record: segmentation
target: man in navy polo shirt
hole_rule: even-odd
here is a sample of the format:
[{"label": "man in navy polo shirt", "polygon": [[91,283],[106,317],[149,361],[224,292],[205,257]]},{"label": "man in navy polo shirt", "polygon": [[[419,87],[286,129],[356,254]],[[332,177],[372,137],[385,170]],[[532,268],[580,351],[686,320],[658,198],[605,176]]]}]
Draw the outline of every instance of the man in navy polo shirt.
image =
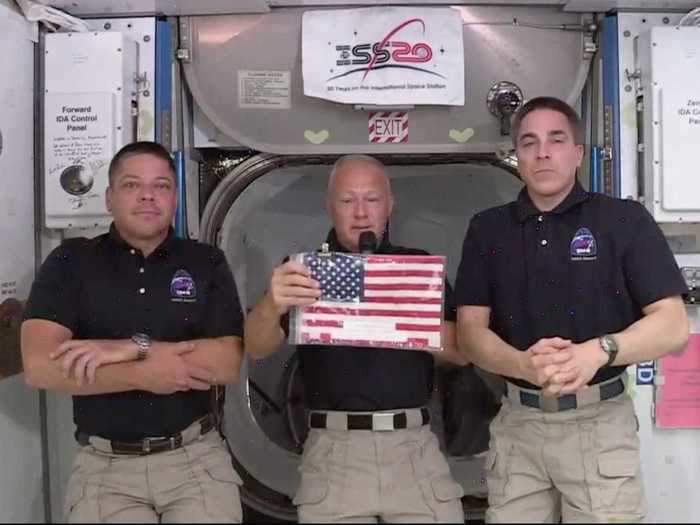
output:
[{"label": "man in navy polo shirt", "polygon": [[[464,522],[461,502],[463,488],[454,481],[437,439],[429,424],[429,413],[426,407],[432,392],[434,357],[428,351],[345,346],[298,345],[297,350],[307,403],[310,410],[309,430],[300,467],[301,481],[295,497],[300,522],[349,523]],[[373,232],[378,240],[376,253],[424,255],[425,251],[393,245],[388,238],[387,224],[394,203],[389,180],[382,162],[366,155],[347,155],[336,162],[329,178],[326,207],[334,225],[327,239],[331,251],[359,253],[362,232]],[[288,325],[288,312],[292,306],[313,304],[320,296],[320,283],[312,278],[308,266],[288,260],[274,269],[268,290],[251,311],[245,321],[246,353],[257,358],[266,357],[281,348]],[[468,363],[456,352],[454,332],[455,311],[447,297],[441,333],[444,351],[435,353],[436,357],[462,366]]]},{"label": "man in navy polo shirt", "polygon": [[539,97],[527,102],[514,118],[512,132],[520,176],[526,185],[515,202],[479,213],[471,221],[464,243],[455,292],[458,309],[458,339],[461,350],[478,366],[505,377],[507,390],[500,412],[491,424],[491,443],[486,465],[490,507],[487,514],[488,522],[563,522],[637,521],[645,515],[644,495],[639,465],[639,443],[633,403],[625,391],[626,366],[682,349],[687,341],[689,326],[681,295],[687,288],[659,226],[641,204],[585,191],[575,177],[583,156],[583,136],[579,117],[569,105],[552,97]]},{"label": "man in navy polo shirt", "polygon": [[177,203],[174,165],[167,151],[157,143],[139,142],[123,147],[110,162],[107,206],[114,219],[109,232],[92,239],[68,239],[46,258],[32,287],[20,338],[27,383],[35,387],[72,394],[77,441],[80,445],[67,490],[65,509],[68,522],[240,522],[242,518],[238,487],[242,483],[232,467],[231,458],[218,431],[211,388],[237,380],[242,356],[242,314],[233,278],[222,251],[211,246],[175,237],[171,224]]}]

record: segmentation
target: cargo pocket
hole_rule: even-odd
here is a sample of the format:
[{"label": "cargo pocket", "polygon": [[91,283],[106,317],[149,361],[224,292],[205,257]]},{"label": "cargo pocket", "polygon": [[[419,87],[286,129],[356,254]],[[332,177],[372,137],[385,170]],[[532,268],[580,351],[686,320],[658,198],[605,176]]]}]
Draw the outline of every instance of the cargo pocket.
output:
[{"label": "cargo pocket", "polygon": [[429,431],[428,435],[423,438],[423,442],[407,443],[411,448],[410,458],[415,479],[425,504],[432,515],[432,521],[437,522],[464,522],[464,517],[460,499],[464,494],[463,487],[454,481],[448,464],[440,448],[437,439],[433,433]]},{"label": "cargo pocket", "polygon": [[505,495],[505,489],[507,481],[507,475],[505,462],[506,458],[492,444],[486,456],[484,466],[489,499],[491,504],[497,504],[497,500]]},{"label": "cargo pocket", "polygon": [[433,520],[438,523],[463,523],[464,519],[464,515],[461,502],[461,498],[464,494],[462,487],[452,479],[451,474],[445,476],[422,480],[418,483],[425,502],[433,516]]},{"label": "cargo pocket", "polygon": [[304,505],[311,505],[321,503],[326,497],[328,493],[328,481],[323,475],[302,474],[301,482],[293,500],[293,504],[297,506]]},{"label": "cargo pocket", "polygon": [[64,514],[65,518],[68,523],[74,523],[87,520],[81,520],[79,514],[77,511],[78,505],[84,500],[86,492],[86,481],[84,476],[77,476],[74,474],[71,478],[68,485],[64,505]]},{"label": "cargo pocket", "polygon": [[202,495],[205,509],[210,519],[239,523],[242,521],[242,510],[240,500],[239,486],[242,485],[242,480],[233,468],[231,456],[225,448],[225,445],[216,443],[201,459],[201,471],[195,467],[195,472],[200,472],[199,478],[202,489]]},{"label": "cargo pocket", "polygon": [[445,477],[441,478],[437,478],[430,481],[433,494],[436,500],[440,502],[446,502],[457,499],[461,499],[464,495],[464,491],[461,485],[457,483],[450,477]]},{"label": "cargo pocket", "polygon": [[611,513],[621,513],[635,515],[644,515],[644,493],[640,473],[640,459],[637,450],[616,450],[599,454],[597,461],[598,473],[599,477],[595,486],[591,487],[591,496],[594,509]]},{"label": "cargo pocket", "polygon": [[101,517],[99,511],[98,499],[99,488],[104,473],[110,463],[109,458],[100,456],[85,450],[80,450],[76,456],[68,484],[63,508],[65,519],[68,523],[84,523],[99,522]]},{"label": "cargo pocket", "polygon": [[328,468],[328,462],[332,453],[334,444],[332,440],[324,435],[318,435],[317,439],[308,439],[306,444],[299,471],[301,477],[299,486],[292,503],[297,506],[321,504],[327,497],[329,491]]}]

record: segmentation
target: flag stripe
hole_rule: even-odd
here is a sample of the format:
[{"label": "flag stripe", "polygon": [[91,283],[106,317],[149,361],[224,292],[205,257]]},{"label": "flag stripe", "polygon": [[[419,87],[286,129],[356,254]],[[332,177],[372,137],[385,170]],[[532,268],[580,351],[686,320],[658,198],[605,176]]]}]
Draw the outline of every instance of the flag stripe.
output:
[{"label": "flag stripe", "polygon": [[412,290],[369,290],[365,289],[365,297],[408,297],[431,298],[442,298],[443,294],[441,289],[432,289],[419,292]]},{"label": "flag stripe", "polygon": [[341,328],[317,327],[305,327],[302,332],[310,337],[320,338],[323,337],[329,337],[333,340],[340,338],[362,338],[369,341],[393,341],[404,342],[409,339],[417,336],[425,338],[432,342],[435,346],[439,346],[439,340],[441,329],[439,324],[436,329],[425,329],[424,326],[416,325],[416,329],[396,331],[390,334],[391,330],[387,330],[380,334],[376,333],[361,333],[355,332],[347,333]]},{"label": "flag stripe", "polygon": [[398,284],[402,283],[411,284],[428,284],[440,288],[444,285],[444,279],[439,276],[434,278],[420,277],[365,277],[364,284]]},{"label": "flag stripe", "polygon": [[410,310],[388,309],[372,309],[333,307],[308,306],[303,309],[307,313],[325,313],[342,315],[365,316],[397,316],[423,318],[441,318],[441,310],[429,311]]},{"label": "flag stripe", "polygon": [[[426,291],[441,290],[441,286],[437,287],[431,284],[398,282],[400,283],[369,283],[365,284],[365,290],[378,291]],[[439,283],[443,283],[441,279]]]},{"label": "flag stripe", "polygon": [[[362,309],[366,307],[362,303],[350,302],[317,301],[311,305],[303,307],[305,309],[312,307],[322,307],[328,309],[327,313],[334,313],[336,308],[351,308]],[[413,304],[415,305],[405,306],[396,305],[400,311],[409,310],[432,311],[439,311],[443,308],[441,304],[434,305],[432,304]],[[371,310],[396,310],[397,308],[390,304],[375,303],[370,306]]]},{"label": "flag stripe", "polygon": [[365,277],[436,277],[436,272],[432,270],[401,270],[396,269],[392,270],[365,270]]},{"label": "flag stripe", "polygon": [[371,303],[407,304],[442,304],[442,298],[427,297],[423,298],[419,297],[409,297],[387,296],[365,296],[362,302]]},{"label": "flag stripe", "polygon": [[425,263],[417,264],[406,262],[408,263],[395,264],[387,262],[380,262],[370,263],[368,262],[364,264],[365,270],[419,270],[423,271],[428,270],[440,274],[445,267],[441,264],[433,264]]},{"label": "flag stripe", "polygon": [[395,265],[396,264],[414,264],[418,265],[433,264],[438,265],[438,269],[442,269],[444,262],[444,256],[424,256],[410,255],[406,256],[396,255],[368,255],[366,258],[367,264],[382,264],[382,263]]},{"label": "flag stripe", "polygon": [[[363,316],[354,318],[370,323],[383,322],[389,325],[392,323],[402,323],[413,324],[418,322],[433,323],[435,322],[433,318],[428,318],[424,320],[413,317],[408,317],[396,316],[392,317],[382,316]],[[324,314],[315,313],[313,314],[308,314],[304,313],[304,319],[336,321],[343,321],[347,319],[347,317],[342,315]]]},{"label": "flag stripe", "polygon": [[396,323],[396,330],[409,331],[434,332],[439,332],[441,329],[441,324],[433,325],[418,324],[402,323]]},{"label": "flag stripe", "polygon": [[317,327],[333,327],[342,328],[344,323],[340,320],[320,319],[305,319],[303,323],[304,326]]},{"label": "flag stripe", "polygon": [[[396,348],[396,343],[389,341],[380,341],[360,339],[343,339],[331,337],[312,337],[307,334],[303,334],[304,338],[304,343],[320,343],[327,344],[331,339],[333,344],[360,347],[365,347]],[[429,343],[429,339],[417,338],[412,338],[405,341],[403,348],[407,349],[424,350]],[[440,350],[436,348],[431,350]]]}]

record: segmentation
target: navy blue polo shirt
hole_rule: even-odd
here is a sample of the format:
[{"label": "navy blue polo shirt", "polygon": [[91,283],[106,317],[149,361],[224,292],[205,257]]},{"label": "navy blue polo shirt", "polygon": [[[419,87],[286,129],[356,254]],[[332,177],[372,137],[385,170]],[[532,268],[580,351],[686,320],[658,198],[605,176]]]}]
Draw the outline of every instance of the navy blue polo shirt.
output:
[{"label": "navy blue polo shirt", "polygon": [[[74,339],[127,339],[136,333],[147,333],[156,341],[174,342],[204,338],[242,335],[243,318],[233,277],[221,249],[206,244],[176,238],[171,230],[166,240],[147,257],[121,239],[113,224],[109,233],[90,239],[83,238],[66,240],[46,258],[32,286],[25,317],[49,320],[60,324],[71,330]],[[79,431],[113,440],[132,441],[151,436],[166,436],[180,431],[211,410],[211,392],[193,390],[164,395],[140,391],[73,397],[74,419]]]},{"label": "navy blue polo shirt", "polygon": [[[643,307],[661,299],[686,293],[687,288],[670,249],[658,225],[640,203],[587,192],[576,182],[570,194],[551,212],[539,212],[523,188],[516,201],[477,214],[472,218],[465,239],[455,287],[456,306],[467,305],[489,306],[491,310],[490,328],[507,343],[524,352],[539,339],[558,336],[578,343],[607,334],[621,331],[641,318]],[[591,385],[613,377],[625,370],[624,365],[600,369],[592,380]],[[524,387],[537,388],[523,380],[507,379]]]},{"label": "navy blue polo shirt", "polygon": [[[434,359],[430,352],[395,349],[341,346],[298,345],[296,348],[300,363],[300,371],[308,407],[313,410],[371,411],[425,406],[428,402],[433,389]],[[427,255],[426,251],[395,246],[389,243],[386,236],[375,253],[388,254]],[[449,321],[456,321],[456,311],[452,303],[452,289],[446,281],[444,311],[444,318]],[[338,242],[333,229],[327,239],[331,251],[347,252]],[[288,315],[282,318],[282,327],[288,332]]]}]

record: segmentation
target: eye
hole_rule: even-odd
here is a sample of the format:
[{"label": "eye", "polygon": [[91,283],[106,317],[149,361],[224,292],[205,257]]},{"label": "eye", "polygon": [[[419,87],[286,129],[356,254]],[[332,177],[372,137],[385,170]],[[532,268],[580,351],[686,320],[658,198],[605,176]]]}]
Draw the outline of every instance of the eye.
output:
[{"label": "eye", "polygon": [[122,186],[127,189],[133,189],[137,187],[137,183],[134,181],[127,181],[123,183]]},{"label": "eye", "polygon": [[527,148],[533,145],[535,143],[532,141],[521,142],[521,147],[526,148]]},{"label": "eye", "polygon": [[156,187],[157,189],[165,191],[171,189],[171,185],[167,183],[160,183],[156,185]]}]

